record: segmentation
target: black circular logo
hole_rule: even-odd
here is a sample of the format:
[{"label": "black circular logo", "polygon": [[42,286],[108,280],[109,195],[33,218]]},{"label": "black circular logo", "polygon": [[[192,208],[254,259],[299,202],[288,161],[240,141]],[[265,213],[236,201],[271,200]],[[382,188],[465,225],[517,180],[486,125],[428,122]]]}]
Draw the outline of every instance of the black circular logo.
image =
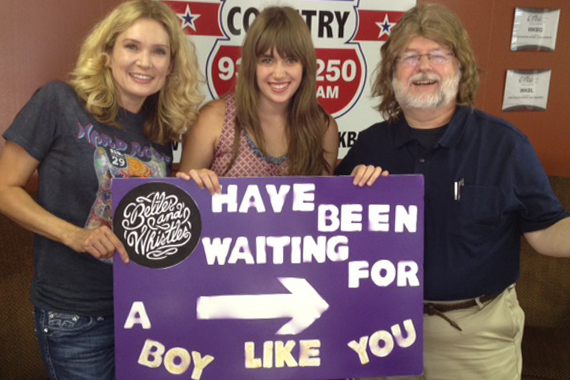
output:
[{"label": "black circular logo", "polygon": [[123,243],[131,260],[146,267],[155,268],[167,268],[178,264],[187,258],[193,252],[197,245],[201,234],[202,224],[199,210],[193,199],[183,190],[176,186],[162,182],[151,182],[135,188],[125,195],[116,209],[113,225],[115,233]]}]

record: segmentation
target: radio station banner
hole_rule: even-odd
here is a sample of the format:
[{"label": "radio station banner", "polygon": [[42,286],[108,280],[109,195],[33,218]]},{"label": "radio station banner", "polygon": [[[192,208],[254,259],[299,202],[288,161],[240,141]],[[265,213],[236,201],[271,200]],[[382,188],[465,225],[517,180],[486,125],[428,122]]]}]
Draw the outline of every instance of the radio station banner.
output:
[{"label": "radio station banner", "polygon": [[[416,5],[416,0],[297,0],[279,1],[257,0],[203,0],[199,1],[165,1],[180,17],[182,26],[196,46],[200,67],[206,78],[206,86],[203,91],[207,96],[207,101],[221,97],[234,89],[236,75],[239,69],[242,43],[249,26],[263,8],[273,5],[289,6],[298,9],[310,28],[318,57],[317,96],[322,106],[336,119],[340,130],[339,158],[343,157],[355,141],[359,132],[382,119],[379,113],[372,108],[379,103],[378,99],[372,99],[370,90],[373,80],[373,72],[380,59],[380,47],[387,40],[393,27],[407,10]],[[178,151],[175,160],[180,160]]]},{"label": "radio station banner", "polygon": [[310,380],[421,374],[423,365],[423,241],[424,183],[422,175],[382,177],[373,187],[357,188],[349,177],[222,178],[223,193],[213,196],[199,189],[194,182],[177,179],[113,179],[114,231],[127,248],[131,261],[128,265],[116,258],[114,262],[116,357],[117,379],[272,380]]}]

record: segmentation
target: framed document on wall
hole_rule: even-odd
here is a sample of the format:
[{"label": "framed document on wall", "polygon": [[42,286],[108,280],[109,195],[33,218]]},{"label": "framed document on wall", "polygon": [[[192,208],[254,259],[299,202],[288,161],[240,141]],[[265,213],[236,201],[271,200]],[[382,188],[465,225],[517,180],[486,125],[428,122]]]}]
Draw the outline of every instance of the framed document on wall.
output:
[{"label": "framed document on wall", "polygon": [[560,15],[560,9],[554,9],[516,8],[515,12],[512,37],[511,42],[511,51],[544,51],[551,52],[555,50],[558,26]]}]

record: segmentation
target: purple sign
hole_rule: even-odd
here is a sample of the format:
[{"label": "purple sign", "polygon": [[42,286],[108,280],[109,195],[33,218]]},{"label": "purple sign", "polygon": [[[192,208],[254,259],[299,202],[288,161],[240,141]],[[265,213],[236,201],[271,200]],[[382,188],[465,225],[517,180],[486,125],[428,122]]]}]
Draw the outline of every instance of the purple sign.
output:
[{"label": "purple sign", "polygon": [[290,380],[411,375],[421,374],[423,368],[423,176],[381,177],[373,187],[353,187],[351,177],[222,178],[223,194],[212,196],[191,182],[177,179],[119,179],[113,181],[114,229],[129,251],[131,263],[125,264],[116,258],[114,265],[116,353],[117,379],[175,379]]}]

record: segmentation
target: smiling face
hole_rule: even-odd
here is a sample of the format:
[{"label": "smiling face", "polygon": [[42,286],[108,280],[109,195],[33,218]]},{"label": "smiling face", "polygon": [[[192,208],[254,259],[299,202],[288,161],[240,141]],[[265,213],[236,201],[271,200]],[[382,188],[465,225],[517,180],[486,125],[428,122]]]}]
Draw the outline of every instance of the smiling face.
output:
[{"label": "smiling face", "polygon": [[303,77],[303,66],[299,60],[291,57],[282,57],[274,50],[269,50],[259,57],[258,57],[256,69],[256,77],[260,95],[260,102],[275,105],[287,105],[299,88]]},{"label": "smiling face", "polygon": [[113,79],[118,89],[120,105],[129,111],[135,113],[139,112],[142,105],[147,97],[160,91],[165,83],[167,75],[171,73],[170,44],[168,35],[164,26],[155,20],[143,18],[136,21],[127,29],[119,34],[112,50],[109,54],[110,59],[108,65],[112,72]]},{"label": "smiling face", "polygon": [[392,82],[396,99],[404,112],[411,109],[446,109],[455,106],[459,82],[461,76],[457,61],[450,50],[434,41],[423,37],[414,37],[399,56],[396,65]]}]

